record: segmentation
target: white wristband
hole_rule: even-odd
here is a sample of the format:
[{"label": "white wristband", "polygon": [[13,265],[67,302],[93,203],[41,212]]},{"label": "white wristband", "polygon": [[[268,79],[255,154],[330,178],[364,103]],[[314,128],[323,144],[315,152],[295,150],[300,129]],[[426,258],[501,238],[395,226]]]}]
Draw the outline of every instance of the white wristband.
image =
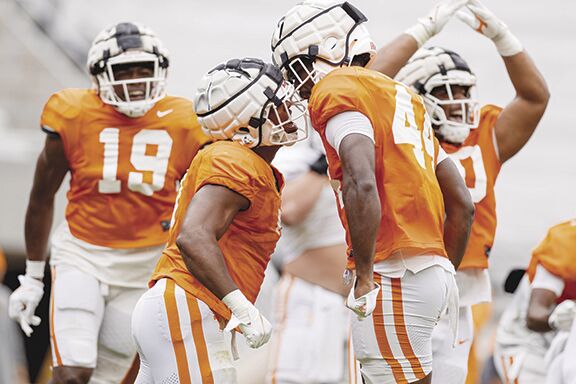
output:
[{"label": "white wristband", "polygon": [[506,31],[502,36],[494,37],[493,41],[499,53],[502,57],[506,57],[515,55],[523,51],[523,47],[518,38],[509,31]]},{"label": "white wristband", "polygon": [[40,280],[42,280],[44,276],[45,265],[45,261],[36,261],[26,259],[26,276],[27,276]]},{"label": "white wristband", "polygon": [[237,317],[239,312],[244,312],[245,308],[249,308],[254,305],[249,301],[239,289],[237,289],[227,294],[223,299],[222,297],[222,301]]},{"label": "white wristband", "polygon": [[413,37],[416,41],[418,45],[418,48],[421,48],[431,37],[427,30],[426,29],[421,23],[417,23],[403,32]]}]

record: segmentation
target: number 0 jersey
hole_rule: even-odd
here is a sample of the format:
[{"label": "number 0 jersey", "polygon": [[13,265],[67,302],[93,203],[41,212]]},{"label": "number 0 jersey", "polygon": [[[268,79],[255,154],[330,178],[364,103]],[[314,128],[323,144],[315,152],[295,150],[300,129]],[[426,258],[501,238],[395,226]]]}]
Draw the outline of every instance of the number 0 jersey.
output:
[{"label": "number 0 jersey", "polygon": [[[444,207],[442,194],[435,173],[440,147],[429,122],[421,98],[405,86],[377,72],[358,67],[335,69],[313,87],[309,107],[312,124],[322,137],[328,160],[330,177],[338,195],[341,191],[342,171],[340,160],[336,150],[327,143],[325,133],[327,122],[333,117],[345,111],[357,111],[368,117],[374,130],[375,150],[375,174],[381,206],[381,221],[377,236],[375,262],[383,261],[399,250],[405,256],[428,255],[446,256],[443,240]],[[348,224],[342,200],[338,199],[338,207],[341,219],[347,233],[347,241],[350,254],[351,246]],[[352,257],[348,266],[353,267]]]},{"label": "number 0 jersey", "polygon": [[471,194],[472,199],[475,204],[475,213],[467,248],[459,269],[474,268],[488,269],[488,257],[494,242],[497,221],[496,214],[496,203],[494,190],[496,179],[500,171],[501,165],[499,158],[494,129],[498,117],[501,111],[499,107],[492,105],[487,105],[482,108],[479,126],[471,131],[464,143],[458,147],[442,142],[442,146],[454,162],[462,175]]},{"label": "number 0 jersey", "polygon": [[167,242],[168,228],[176,193],[176,183],[182,178],[195,154],[208,140],[201,130],[190,102],[185,99],[167,96],[161,100],[144,116],[137,118],[129,118],[102,102],[95,90],[79,89],[67,89],[51,96],[44,108],[41,119],[41,126],[46,132],[58,134],[62,139],[71,175],[66,217],[71,233],[77,238],[92,244],[113,248],[134,248],[158,245]]},{"label": "number 0 jersey", "polygon": [[255,301],[259,291],[267,264],[280,236],[279,214],[280,208],[280,193],[283,183],[282,175],[252,150],[234,142],[226,141],[218,141],[211,144],[197,154],[182,182],[176,205],[168,243],[152,276],[151,287],[158,279],[169,278],[186,291],[204,302],[217,314],[229,320],[231,311],[190,273],[176,244],[188,207],[194,196],[203,186],[210,184],[223,186],[243,196],[251,203],[247,210],[237,213],[226,231],[218,241],[218,245],[222,253],[229,273],[236,285],[251,302]]}]

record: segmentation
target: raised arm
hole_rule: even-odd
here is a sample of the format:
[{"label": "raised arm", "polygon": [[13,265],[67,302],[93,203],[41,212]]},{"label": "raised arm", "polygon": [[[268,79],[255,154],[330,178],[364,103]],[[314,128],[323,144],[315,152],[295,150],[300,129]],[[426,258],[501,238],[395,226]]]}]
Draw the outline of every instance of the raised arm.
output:
[{"label": "raised arm", "polygon": [[427,42],[431,38],[440,32],[457,10],[467,3],[468,0],[449,0],[438,3],[426,16],[418,19],[417,23],[378,50],[376,57],[370,68],[380,72],[392,78],[394,78],[401,69],[415,52]]},{"label": "raised arm", "polygon": [[499,116],[495,126],[495,132],[499,150],[500,161],[503,163],[516,154],[527,142],[536,128],[545,111],[550,95],[545,81],[532,60],[524,50],[518,39],[510,32],[509,28],[478,0],[470,0],[466,7],[458,13],[458,17],[473,29],[492,40],[503,59],[510,79],[516,92],[516,96],[504,109]]},{"label": "raised arm", "polygon": [[445,246],[448,256],[456,269],[458,268],[465,253],[475,210],[470,194],[462,178],[452,160],[446,158],[437,165],[436,174],[443,196],[445,208],[444,239]]}]

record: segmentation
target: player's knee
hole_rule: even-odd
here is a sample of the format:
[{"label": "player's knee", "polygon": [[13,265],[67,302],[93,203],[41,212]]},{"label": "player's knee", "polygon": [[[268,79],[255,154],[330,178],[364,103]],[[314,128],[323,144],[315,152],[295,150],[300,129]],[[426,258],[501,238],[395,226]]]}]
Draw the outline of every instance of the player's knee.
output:
[{"label": "player's knee", "polygon": [[89,381],[93,371],[93,368],[72,367],[67,367],[64,366],[60,367],[55,367],[53,371],[53,384],[85,384]]}]

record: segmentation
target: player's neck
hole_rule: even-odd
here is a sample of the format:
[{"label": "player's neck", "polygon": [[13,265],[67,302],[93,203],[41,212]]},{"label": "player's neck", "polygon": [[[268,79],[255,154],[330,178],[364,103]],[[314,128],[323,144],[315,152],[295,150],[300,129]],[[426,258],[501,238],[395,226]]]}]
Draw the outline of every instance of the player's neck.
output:
[{"label": "player's neck", "polygon": [[281,146],[263,146],[261,147],[257,147],[253,149],[254,152],[266,161],[266,162],[271,163],[280,147]]}]

